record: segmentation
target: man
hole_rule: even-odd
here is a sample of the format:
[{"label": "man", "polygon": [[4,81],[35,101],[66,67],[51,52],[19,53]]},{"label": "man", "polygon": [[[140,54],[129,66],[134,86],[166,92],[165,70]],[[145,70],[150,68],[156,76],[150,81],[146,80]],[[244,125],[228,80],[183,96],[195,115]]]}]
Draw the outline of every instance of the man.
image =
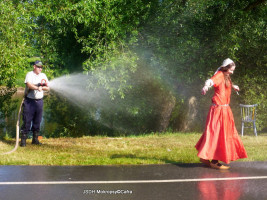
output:
[{"label": "man", "polygon": [[25,80],[25,97],[23,105],[23,124],[21,128],[21,142],[20,146],[25,148],[26,144],[26,141],[28,132],[31,131],[33,132],[32,144],[40,145],[41,144],[38,139],[40,128],[40,124],[42,119],[43,103],[43,98],[44,92],[42,91],[49,91],[48,82],[47,76],[43,73],[42,74],[43,65],[41,61],[36,61],[33,66],[33,71],[27,73]]}]

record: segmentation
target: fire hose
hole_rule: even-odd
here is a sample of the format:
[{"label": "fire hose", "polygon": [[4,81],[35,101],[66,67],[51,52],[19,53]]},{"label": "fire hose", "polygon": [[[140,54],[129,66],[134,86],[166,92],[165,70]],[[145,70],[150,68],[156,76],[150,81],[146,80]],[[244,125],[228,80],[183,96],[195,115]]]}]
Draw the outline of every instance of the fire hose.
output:
[{"label": "fire hose", "polygon": [[16,143],[14,149],[11,150],[11,151],[4,153],[0,154],[3,155],[4,155],[12,153],[17,150],[19,143],[19,126],[21,113],[22,107],[24,101],[24,97],[23,99],[20,106],[18,114],[18,117],[16,125]]}]

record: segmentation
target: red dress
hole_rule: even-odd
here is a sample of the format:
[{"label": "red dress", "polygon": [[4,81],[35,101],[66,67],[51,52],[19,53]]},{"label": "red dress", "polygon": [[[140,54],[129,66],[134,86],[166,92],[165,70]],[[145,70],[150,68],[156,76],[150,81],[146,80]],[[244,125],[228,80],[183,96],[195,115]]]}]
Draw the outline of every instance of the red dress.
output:
[{"label": "red dress", "polygon": [[231,84],[227,88],[225,84],[225,80],[223,72],[219,71],[211,79],[214,83],[214,88],[215,92],[212,98],[212,106],[211,106],[207,117],[205,130],[201,137],[195,146],[198,151],[198,157],[209,160],[219,160],[224,162],[228,164],[232,161],[242,158],[247,158],[247,154],[240,138],[236,129],[233,116],[231,109],[229,105],[230,101],[231,89]]}]

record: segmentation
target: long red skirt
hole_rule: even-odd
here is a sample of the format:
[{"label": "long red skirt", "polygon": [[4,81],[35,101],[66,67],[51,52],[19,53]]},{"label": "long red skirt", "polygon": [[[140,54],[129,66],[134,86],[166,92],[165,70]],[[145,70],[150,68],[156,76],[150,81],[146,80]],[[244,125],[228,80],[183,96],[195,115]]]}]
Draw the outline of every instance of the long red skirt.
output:
[{"label": "long red skirt", "polygon": [[228,164],[232,161],[243,158],[247,158],[247,154],[235,126],[234,119],[230,106],[211,106],[207,117],[205,130],[201,137],[195,146],[198,151],[197,156],[204,159],[211,160],[211,159],[215,160],[219,160],[224,162]]}]

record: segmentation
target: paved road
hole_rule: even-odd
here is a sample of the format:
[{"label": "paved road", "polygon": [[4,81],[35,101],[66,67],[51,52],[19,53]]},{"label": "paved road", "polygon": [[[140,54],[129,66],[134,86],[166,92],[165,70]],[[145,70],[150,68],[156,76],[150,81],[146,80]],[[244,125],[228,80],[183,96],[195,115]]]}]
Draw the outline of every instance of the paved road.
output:
[{"label": "paved road", "polygon": [[206,200],[267,200],[267,162],[234,162],[230,164],[231,169],[226,171],[221,171],[204,167],[202,164],[176,164],[156,165],[126,166],[0,166],[0,199],[9,200],[32,200],[36,199],[41,200],[78,200],[89,199],[118,200],[122,199],[129,200],[173,200],[171,199],[180,200]]}]

